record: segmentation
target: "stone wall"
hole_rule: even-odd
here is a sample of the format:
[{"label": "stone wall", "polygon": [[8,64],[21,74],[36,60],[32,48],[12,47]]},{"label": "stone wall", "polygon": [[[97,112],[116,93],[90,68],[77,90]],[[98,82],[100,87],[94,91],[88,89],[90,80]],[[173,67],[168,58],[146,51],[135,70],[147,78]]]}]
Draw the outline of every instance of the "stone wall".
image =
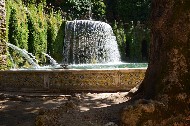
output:
[{"label": "stone wall", "polygon": [[145,73],[146,69],[126,69],[104,70],[70,70],[59,69],[55,70],[11,70],[1,71],[0,74],[0,90],[18,90],[16,91],[23,90],[39,90],[60,91],[116,91],[129,90],[137,85],[141,83],[144,78]]},{"label": "stone wall", "polygon": [[6,15],[5,6],[5,2],[4,0],[0,0],[0,70],[2,70],[6,69],[6,48],[7,50],[6,45]]}]

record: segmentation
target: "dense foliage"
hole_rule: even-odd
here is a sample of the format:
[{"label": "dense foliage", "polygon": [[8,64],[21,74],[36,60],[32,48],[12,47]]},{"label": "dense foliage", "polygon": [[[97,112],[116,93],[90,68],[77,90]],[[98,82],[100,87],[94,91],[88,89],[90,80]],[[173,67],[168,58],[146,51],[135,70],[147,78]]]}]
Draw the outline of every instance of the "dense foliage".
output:
[{"label": "dense foliage", "polygon": [[[9,22],[7,26],[8,28],[7,32],[8,36],[8,42],[12,43],[13,44],[18,46],[19,47],[27,50],[28,48],[28,41],[27,43],[28,36],[28,32],[27,17],[26,15],[24,6],[20,6],[19,4],[14,4],[10,1],[7,1],[7,12],[10,12],[8,13],[7,14],[7,22]],[[17,52],[10,50],[9,52],[14,58],[15,61],[13,62],[17,62],[17,64],[22,66],[25,61],[23,60]],[[20,8],[20,10],[17,9]]]},{"label": "dense foliage", "polygon": [[[8,39],[7,41],[21,48],[25,49],[36,56],[38,63],[43,64],[48,62],[45,56],[42,52],[46,53],[50,55],[59,62],[62,62],[62,58],[64,35],[64,29],[66,20],[85,19],[102,20],[111,24],[115,33],[120,51],[122,57],[122,61],[139,62],[147,61],[148,54],[149,36],[149,25],[148,21],[150,5],[150,0],[81,0],[26,0],[6,0],[7,18],[7,33]],[[22,65],[26,62],[20,58],[12,59],[19,64]],[[13,54],[12,55],[17,58],[18,54]],[[9,52],[14,53],[14,50]]]},{"label": "dense foliage", "polygon": [[[39,1],[36,5],[35,1],[26,2],[28,1],[16,0],[18,1],[12,0],[7,0],[6,2],[7,16],[7,34],[8,42],[13,44],[21,48],[26,50],[31,53],[35,56],[39,64],[43,64],[47,62],[45,55],[43,53],[50,53],[57,56],[58,58],[62,53],[63,49],[61,48],[63,44],[63,38],[64,34],[60,34],[61,32],[63,33],[64,29],[63,27],[61,28],[63,22],[62,18],[61,13],[57,11],[55,12],[50,8],[46,8],[46,3],[45,5],[44,1]],[[12,49],[9,49],[10,54],[11,52],[12,58],[9,62],[14,62],[14,65],[16,62],[16,67],[23,66],[24,64],[26,68],[29,64],[19,55],[17,51],[12,51]],[[56,51],[60,53],[55,54]],[[51,11],[46,11],[46,10],[50,10]]]},{"label": "dense foliage", "polygon": [[68,20],[83,19],[88,19],[92,18],[98,20],[103,20],[105,17],[105,11],[106,7],[103,0],[47,0],[47,5],[52,7],[53,5],[54,9],[61,9],[63,12],[63,17]]},{"label": "dense foliage", "polygon": [[122,58],[123,61],[134,62],[147,62],[148,58],[150,36],[149,33],[150,33],[149,26],[150,6],[151,0],[105,0],[106,2],[106,19],[111,23],[114,30],[115,36],[116,34],[118,44]]},{"label": "dense foliage", "polygon": [[[28,16],[28,27],[29,31],[28,38],[28,51],[32,53],[36,56],[37,59],[39,59],[39,63],[43,63],[45,60],[45,58],[42,52],[47,52],[47,23],[45,14],[43,12],[43,4],[39,4],[37,8],[35,5],[31,4],[30,6],[29,4],[27,16]],[[37,18],[36,19],[36,14],[39,17]]]},{"label": "dense foliage", "polygon": [[65,30],[64,32],[65,26],[65,21],[62,21],[61,11],[60,13],[60,11],[56,11],[56,13],[52,8],[48,16],[47,21],[48,26],[47,33],[47,53],[59,62],[62,62],[63,46]]}]

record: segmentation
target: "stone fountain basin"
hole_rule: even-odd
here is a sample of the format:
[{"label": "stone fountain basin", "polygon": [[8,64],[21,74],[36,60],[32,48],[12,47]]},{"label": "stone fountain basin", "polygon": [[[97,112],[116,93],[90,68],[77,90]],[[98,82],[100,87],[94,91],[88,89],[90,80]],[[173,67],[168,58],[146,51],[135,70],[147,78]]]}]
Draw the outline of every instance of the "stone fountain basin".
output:
[{"label": "stone fountain basin", "polygon": [[39,70],[12,70],[0,71],[0,90],[7,90],[26,91],[30,90],[35,91],[51,91],[56,92],[79,91],[127,91],[139,84],[141,83],[144,78],[145,74],[146,68],[115,68],[113,69],[45,69]]}]

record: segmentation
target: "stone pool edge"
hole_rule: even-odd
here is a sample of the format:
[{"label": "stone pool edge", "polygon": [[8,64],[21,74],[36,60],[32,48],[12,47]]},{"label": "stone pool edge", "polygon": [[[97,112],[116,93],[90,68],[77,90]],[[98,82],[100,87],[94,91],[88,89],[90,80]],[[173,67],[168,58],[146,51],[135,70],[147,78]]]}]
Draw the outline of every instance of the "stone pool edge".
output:
[{"label": "stone pool edge", "polygon": [[103,91],[101,92],[108,91],[125,91],[129,90],[137,85],[141,83],[144,78],[146,70],[146,68],[119,68],[115,69],[59,69],[37,70],[12,70],[0,71],[0,90],[6,90],[25,91],[29,90],[36,91],[42,90],[41,91],[59,92],[76,91]]}]

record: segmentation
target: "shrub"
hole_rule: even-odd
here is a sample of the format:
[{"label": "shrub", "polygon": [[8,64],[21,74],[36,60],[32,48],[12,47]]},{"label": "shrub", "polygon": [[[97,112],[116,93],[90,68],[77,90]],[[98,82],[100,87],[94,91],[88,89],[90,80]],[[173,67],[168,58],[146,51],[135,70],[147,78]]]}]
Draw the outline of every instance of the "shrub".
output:
[{"label": "shrub", "polygon": [[59,11],[54,12],[53,9],[51,9],[50,14],[47,15],[47,22],[48,26],[47,31],[47,53],[50,55],[59,62],[63,61],[62,60],[63,49],[64,33],[64,24],[65,24],[62,19],[61,12]]},{"label": "shrub", "polygon": [[[28,16],[27,14],[28,20],[28,27],[29,31],[28,44],[28,51],[34,54],[39,61],[39,64],[43,64],[44,63],[46,58],[45,57],[42,53],[43,52],[47,53],[47,27],[46,16],[43,11],[43,4],[39,4],[38,7],[38,8],[33,4],[32,4],[28,6]],[[35,16],[38,15],[37,17]]]},{"label": "shrub", "polygon": [[[8,39],[7,40],[8,42],[13,44],[23,49],[28,49],[27,38],[28,40],[28,27],[26,21],[27,23],[27,17],[25,13],[25,9],[22,5],[21,1],[17,1],[17,2],[13,4],[11,1],[6,1],[7,9],[7,28],[8,29],[7,32]],[[13,58],[14,56],[14,61],[15,63],[16,61],[17,65],[21,65],[25,64],[25,62],[20,55],[19,57],[17,53],[18,52],[12,51],[13,50],[9,49],[11,54]],[[10,64],[12,63],[7,63]]]},{"label": "shrub", "polygon": [[122,61],[133,62],[147,62],[148,60],[148,51],[149,47],[150,35],[149,36],[150,31],[149,29],[144,26],[146,25],[144,25],[139,22],[136,25],[132,22],[124,25],[123,23],[117,23],[115,20],[115,22],[113,25],[113,30],[116,37],[117,41],[121,56]]}]

